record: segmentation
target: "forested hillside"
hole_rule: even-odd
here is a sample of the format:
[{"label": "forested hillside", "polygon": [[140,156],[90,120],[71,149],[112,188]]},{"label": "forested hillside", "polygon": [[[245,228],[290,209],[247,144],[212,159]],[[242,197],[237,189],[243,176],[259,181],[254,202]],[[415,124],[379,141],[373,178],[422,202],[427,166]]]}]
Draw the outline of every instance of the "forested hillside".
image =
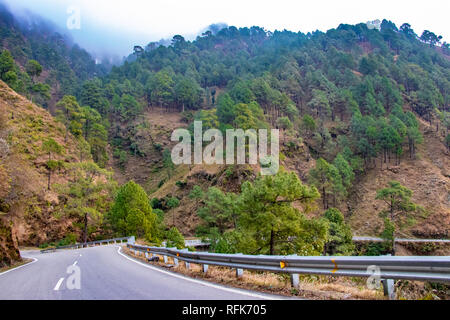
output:
[{"label": "forested hillside", "polygon": [[[282,164],[289,170],[295,171],[302,180],[318,188],[321,198],[316,214],[331,207],[339,207],[352,225],[356,234],[379,234],[383,228],[383,200],[377,199],[377,191],[387,187],[391,180],[399,180],[410,188],[420,210],[403,214],[398,222],[404,235],[447,237],[449,224],[448,179],[449,118],[450,81],[448,44],[438,45],[441,38],[428,30],[418,37],[410,25],[404,24],[399,28],[384,19],[380,30],[370,29],[364,24],[354,26],[342,25],[325,33],[302,34],[286,31],[270,33],[258,27],[238,29],[231,26],[214,34],[208,31],[191,43],[176,35],[168,48],[151,43],[145,48],[135,47],[136,61],[114,68],[108,76],[91,85],[110,102],[108,111],[96,106],[111,122],[110,137],[119,179],[125,181],[132,178],[144,185],[153,196],[164,202],[174,196],[182,201],[178,208],[164,207],[170,212],[168,220],[188,234],[194,234],[199,223],[198,206],[187,197],[189,189],[198,184],[206,189],[217,184],[225,191],[239,192],[239,185],[257,172],[250,174],[244,168],[173,168],[165,159],[170,149],[169,137],[175,123],[188,127],[194,119],[203,120],[204,128],[257,128],[276,127],[282,130]],[[236,180],[235,185],[223,176],[225,172]],[[430,194],[440,199],[437,203]]]},{"label": "forested hillside", "polygon": [[[106,74],[106,66],[96,65],[89,54],[41,23],[26,27],[3,9],[0,24],[0,78],[25,98],[14,95],[2,83],[3,146],[14,151],[0,161],[0,173],[9,177],[0,196],[0,211],[6,213],[21,244],[42,245],[69,236],[68,241],[115,235],[135,234],[154,244],[166,239],[182,247],[182,235],[207,237],[212,240],[212,250],[219,252],[239,252],[255,254],[377,254],[389,252],[393,248],[379,247],[356,252],[351,240],[352,234],[365,235],[433,237],[447,237],[450,226],[450,48],[439,36],[428,30],[418,36],[407,22],[399,27],[384,19],[380,29],[369,29],[366,24],[342,25],[329,31],[304,34],[285,31],[269,32],[260,27],[244,28],[227,27],[217,32],[206,31],[194,41],[187,41],[180,35],[174,36],[169,47],[150,42],[145,48],[136,46],[132,57]],[[277,128],[281,130],[280,173],[271,177],[261,177],[257,165],[174,165],[170,158],[172,130],[182,127],[192,130],[193,120],[203,120],[203,128],[238,129]],[[39,182],[29,186],[23,181],[28,195],[17,194],[18,184],[28,175],[17,175],[14,155]],[[29,100],[49,110],[51,114],[37,108]]]},{"label": "forested hillside", "polygon": [[[64,94],[75,94],[83,81],[104,74],[104,70],[96,64],[93,58],[51,23],[38,16],[34,16],[29,11],[26,17],[17,18],[0,2],[0,47],[9,51],[2,54],[1,58],[3,65],[0,75],[1,80],[7,82],[14,90],[31,98],[41,106],[52,109],[57,101],[62,98]],[[11,57],[16,62],[11,64]]]}]

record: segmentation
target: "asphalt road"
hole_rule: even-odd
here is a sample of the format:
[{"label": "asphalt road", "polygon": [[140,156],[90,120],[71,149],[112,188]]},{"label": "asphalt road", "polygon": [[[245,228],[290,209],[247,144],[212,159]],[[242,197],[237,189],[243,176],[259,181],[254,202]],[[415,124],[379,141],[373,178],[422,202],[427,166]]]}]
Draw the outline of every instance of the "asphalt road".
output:
[{"label": "asphalt road", "polygon": [[[73,250],[63,250],[51,253],[42,254],[38,251],[27,251],[21,252],[22,256],[33,259],[32,263],[23,266],[0,274],[0,300],[28,299],[33,300],[94,300],[98,299],[113,300],[125,300],[129,299],[146,300],[150,299],[157,300],[220,300],[277,299],[281,297],[227,287],[185,277],[160,268],[149,265],[131,258],[123,254],[117,245],[109,245]],[[80,271],[79,290],[77,287],[76,270]]]}]

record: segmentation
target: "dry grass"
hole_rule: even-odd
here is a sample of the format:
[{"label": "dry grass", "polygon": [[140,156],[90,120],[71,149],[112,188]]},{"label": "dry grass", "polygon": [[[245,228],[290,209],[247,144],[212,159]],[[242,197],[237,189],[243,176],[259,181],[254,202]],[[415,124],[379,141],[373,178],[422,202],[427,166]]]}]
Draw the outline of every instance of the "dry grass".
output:
[{"label": "dry grass", "polygon": [[[382,290],[370,290],[366,288],[364,279],[357,279],[340,277],[314,276],[300,276],[300,289],[298,290],[291,287],[289,276],[284,274],[277,274],[269,272],[261,272],[245,270],[244,274],[241,278],[237,278],[234,269],[216,266],[209,266],[207,273],[203,274],[201,265],[191,263],[189,271],[185,266],[185,263],[181,261],[177,267],[173,266],[174,263],[172,258],[168,256],[168,265],[164,264],[163,257],[158,255],[160,262],[148,262],[150,264],[166,268],[170,268],[173,272],[180,273],[191,277],[229,286],[273,294],[303,298],[322,300],[338,300],[351,299],[380,300],[385,299]],[[123,246],[123,252],[128,255],[147,262],[144,252],[137,256],[127,248]]]}]

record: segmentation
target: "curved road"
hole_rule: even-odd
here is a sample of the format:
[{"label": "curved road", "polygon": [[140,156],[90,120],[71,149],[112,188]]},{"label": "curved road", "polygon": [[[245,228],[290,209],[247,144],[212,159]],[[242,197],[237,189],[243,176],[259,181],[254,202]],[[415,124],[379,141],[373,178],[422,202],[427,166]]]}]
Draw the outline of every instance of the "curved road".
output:
[{"label": "curved road", "polygon": [[[116,300],[137,299],[175,300],[179,299],[190,300],[211,300],[281,299],[281,296],[272,296],[260,293],[227,287],[189,278],[152,266],[131,258],[123,254],[119,246],[113,245],[72,250],[63,250],[52,253],[42,254],[38,251],[25,251],[21,253],[23,257],[34,259],[34,262],[0,274],[0,300],[27,299],[64,299],[73,300],[78,299],[89,300],[96,299]],[[70,288],[76,273],[74,270],[80,270],[80,289]]]}]

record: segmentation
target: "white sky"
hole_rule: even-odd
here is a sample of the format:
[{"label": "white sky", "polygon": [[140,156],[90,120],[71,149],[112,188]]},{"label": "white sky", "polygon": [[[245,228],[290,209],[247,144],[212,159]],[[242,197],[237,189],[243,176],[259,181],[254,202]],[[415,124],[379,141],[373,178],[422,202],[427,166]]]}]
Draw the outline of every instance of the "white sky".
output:
[{"label": "white sky", "polygon": [[72,32],[75,40],[92,51],[100,51],[99,45],[105,50],[114,50],[123,56],[131,51],[134,44],[146,45],[149,41],[156,41],[162,38],[171,38],[174,34],[193,35],[212,23],[222,22],[239,27],[256,25],[272,31],[276,29],[307,32],[317,30],[325,31],[336,27],[341,23],[354,24],[384,18],[393,21],[398,27],[405,22],[410,23],[419,36],[425,28],[432,31],[450,41],[450,0],[377,0],[372,1],[354,0],[235,0],[104,0],[2,0],[11,6],[26,8],[53,21],[64,28],[68,17],[67,8],[71,6],[81,7],[81,30]]}]

